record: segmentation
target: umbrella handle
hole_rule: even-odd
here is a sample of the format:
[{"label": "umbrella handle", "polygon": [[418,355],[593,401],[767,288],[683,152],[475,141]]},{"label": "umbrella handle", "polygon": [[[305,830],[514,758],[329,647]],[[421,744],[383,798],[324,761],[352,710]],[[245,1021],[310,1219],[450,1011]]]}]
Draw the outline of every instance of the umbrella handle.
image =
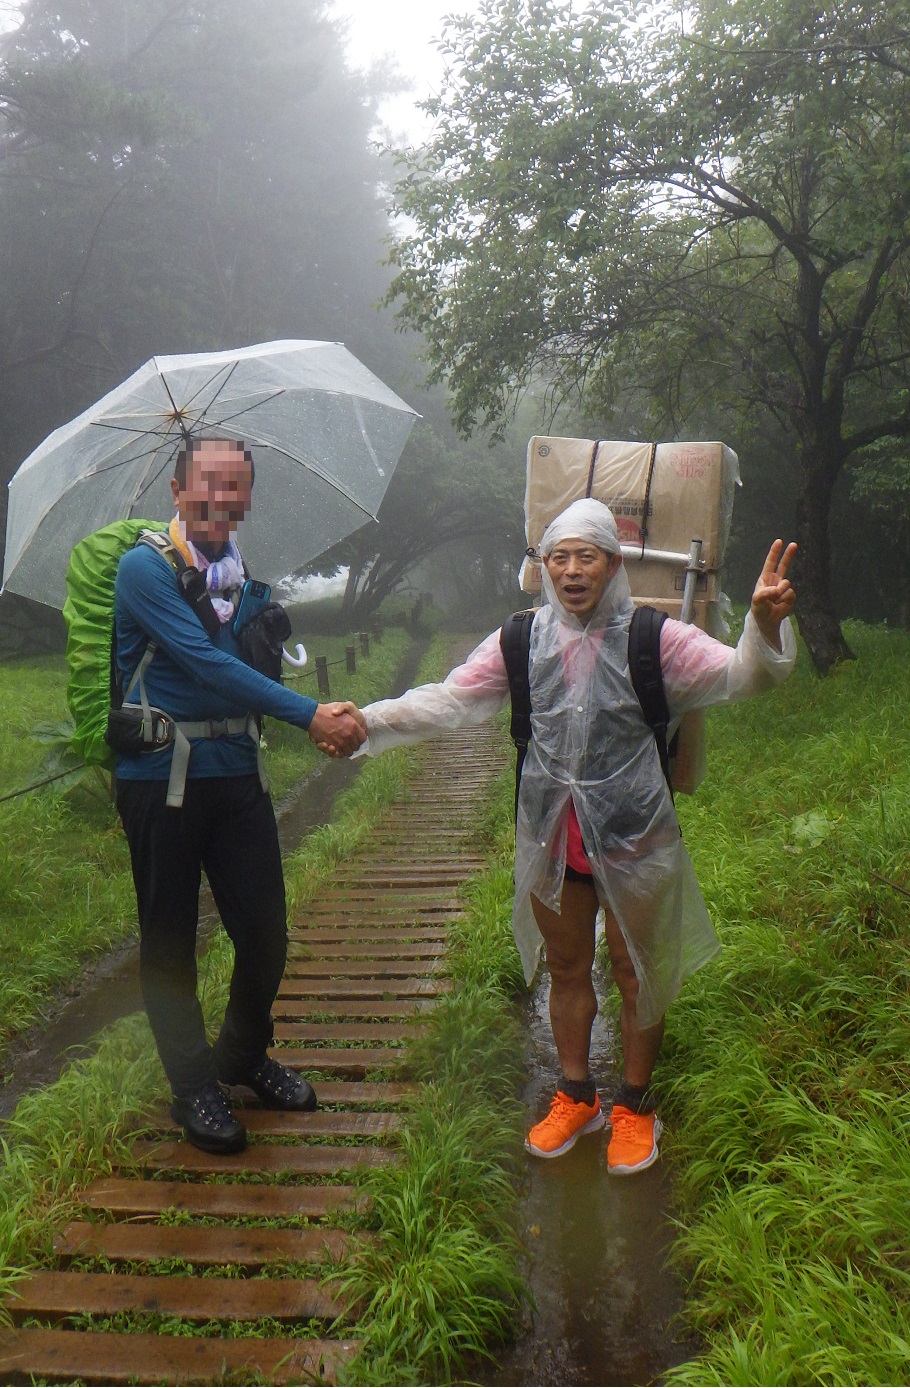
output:
[{"label": "umbrella handle", "polygon": [[302,669],[307,663],[308,658],[306,650],[302,644],[296,643],[296,650],[297,654],[296,658],[290,654],[286,649],[282,647],[282,658],[285,663],[295,668]]}]

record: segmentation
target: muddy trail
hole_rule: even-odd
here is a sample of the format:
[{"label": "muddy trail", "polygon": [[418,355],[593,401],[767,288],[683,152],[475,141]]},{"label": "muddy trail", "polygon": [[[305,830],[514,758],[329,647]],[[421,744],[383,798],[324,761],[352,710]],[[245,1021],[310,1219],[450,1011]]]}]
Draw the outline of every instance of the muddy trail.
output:
[{"label": "muddy trail", "polygon": [[[210,1157],[178,1139],[166,1109],[156,1115],[151,1129],[132,1143],[131,1159],[85,1189],[80,1216],[57,1233],[53,1263],[25,1278],[6,1305],[14,1327],[0,1332],[0,1382],[210,1383],[253,1372],[269,1383],[332,1380],[356,1346],[345,1334],[346,1305],[325,1275],[358,1238],[332,1226],[331,1215],[357,1200],[349,1176],[360,1167],[396,1160],[388,1141],[401,1122],[398,1110],[411,1085],[388,1075],[402,1061],[405,1036],[450,985],[440,973],[448,922],[459,912],[458,887],[484,866],[470,826],[477,802],[502,766],[502,753],[488,728],[425,745],[406,795],[390,808],[366,847],[337,873],[292,925],[289,962],[276,1005],[276,1058],[312,1077],[322,1108],[312,1115],[243,1108],[251,1145],[235,1157]],[[132,1333],[110,1326],[110,1317],[153,1317]],[[258,1332],[236,1338],[225,1336],[226,1322],[248,1322]],[[187,1269],[181,1276],[161,1266],[177,1261]],[[75,1259],[90,1261],[88,1270],[70,1268]],[[186,1333],[204,1323],[207,1335]]]},{"label": "muddy trail", "polygon": [[[11,1116],[21,1096],[34,1087],[53,1083],[72,1060],[91,1051],[93,1038],[108,1024],[142,1009],[138,972],[138,939],[131,939],[85,968],[77,979],[46,1005],[44,1019],[31,1027],[11,1044],[3,1060],[4,1081],[0,1090],[0,1124]],[[331,821],[337,797],[353,783],[365,763],[361,760],[325,760],[275,807],[282,855],[295,850],[308,833]],[[422,638],[411,645],[398,670],[390,697],[409,689],[428,643]],[[206,883],[200,897],[198,952],[204,950],[208,936],[220,921]]]},{"label": "muddy trail", "polygon": [[[529,1332],[502,1354],[498,1368],[480,1379],[491,1385],[641,1385],[656,1382],[671,1367],[692,1357],[698,1348],[675,1321],[681,1305],[681,1289],[665,1263],[673,1235],[668,1214],[670,1183],[661,1162],[635,1178],[608,1178],[605,1160],[609,1129],[583,1137],[567,1155],[555,1160],[527,1160],[520,1229],[528,1251],[528,1278],[536,1306]],[[529,1127],[545,1114],[561,1074],[548,1018],[549,976],[543,967],[529,1007],[527,1053],[529,1079],[524,1093]],[[609,1114],[613,1092],[621,1077],[612,1026],[599,1015],[592,1040],[591,1072],[597,1079],[605,1112]],[[599,968],[594,975],[599,997],[603,997],[608,982]]]}]

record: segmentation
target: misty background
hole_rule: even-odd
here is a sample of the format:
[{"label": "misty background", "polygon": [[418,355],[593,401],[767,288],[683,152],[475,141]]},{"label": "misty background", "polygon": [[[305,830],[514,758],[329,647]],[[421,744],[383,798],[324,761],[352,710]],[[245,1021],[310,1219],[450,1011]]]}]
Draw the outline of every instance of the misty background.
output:
[{"label": "misty background", "polygon": [[[312,569],[324,575],[348,572],[342,621],[365,626],[397,587],[431,590],[456,619],[483,625],[523,603],[515,580],[524,549],[522,510],[525,442],[535,432],[650,438],[654,413],[633,387],[609,406],[579,399],[552,419],[545,379],[525,393],[495,445],[482,427],[464,439],[451,423],[444,379],[429,388],[420,332],[397,332],[393,307],[383,303],[392,281],[388,239],[403,234],[396,187],[410,165],[388,145],[420,142],[433,123],[412,104],[435,90],[446,63],[438,53],[421,62],[413,45],[395,50],[396,23],[382,24],[384,10],[423,44],[410,6],[293,0],[32,0],[3,9],[0,37],[0,483],[0,527],[5,527],[6,483],[36,444],[155,354],[221,349],[281,337],[340,340],[421,414],[383,504],[380,520],[340,545]],[[894,446],[860,476],[846,469],[837,481],[831,519],[834,601],[839,615],[904,625],[910,622],[910,538],[904,453]],[[739,452],[745,486],[738,499],[725,587],[740,601],[747,596],[770,538],[792,532],[797,440],[771,415],[745,429],[733,409],[702,400],[679,430],[682,437],[722,438]],[[5,594],[0,600],[0,650],[60,635],[55,615]],[[475,5],[420,7],[423,30],[450,11],[475,15]]]}]

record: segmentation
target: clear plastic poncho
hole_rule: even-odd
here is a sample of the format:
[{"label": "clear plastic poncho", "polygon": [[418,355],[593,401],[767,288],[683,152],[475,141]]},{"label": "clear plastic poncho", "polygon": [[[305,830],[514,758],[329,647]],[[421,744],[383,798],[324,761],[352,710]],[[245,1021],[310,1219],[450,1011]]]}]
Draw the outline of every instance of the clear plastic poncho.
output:
[{"label": "clear plastic poncho", "polygon": [[[646,723],[628,671],[628,631],[634,607],[624,567],[620,567],[586,624],[564,609],[544,568],[545,606],[537,613],[532,630],[529,664],[533,736],[523,767],[516,828],[514,932],[528,984],[536,972],[542,941],[531,907],[531,894],[558,913],[564,876],[569,804],[574,805],[599,897],[615,913],[639,979],[638,1022],[646,1027],[658,1022],[686,979],[720,949],[683,840],[652,732]],[[390,747],[485,721],[508,702],[509,688],[496,631],[442,684],[427,685],[365,708],[369,738],[362,751],[373,756]],[[687,710],[736,699],[772,686],[792,668],[796,648],[788,621],[782,625],[783,651],[769,648],[750,615],[735,651],[690,628],[682,628],[683,638],[711,646],[712,660],[679,662],[676,681],[664,667],[665,688],[673,719]],[[600,502],[576,502],[551,524],[540,546],[544,554],[565,538],[583,539],[615,554],[619,548],[612,516]]]}]

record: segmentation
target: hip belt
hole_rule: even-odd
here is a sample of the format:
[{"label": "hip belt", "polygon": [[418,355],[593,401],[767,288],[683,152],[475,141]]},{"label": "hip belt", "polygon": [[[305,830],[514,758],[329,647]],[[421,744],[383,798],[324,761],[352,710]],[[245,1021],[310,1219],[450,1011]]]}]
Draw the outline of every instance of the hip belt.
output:
[{"label": "hip belt", "polygon": [[128,698],[134,687],[139,686],[140,701],[138,705],[124,705],[110,711],[105,739],[116,753],[127,756],[143,755],[173,745],[173,751],[167,790],[166,806],[182,809],[191,750],[191,739],[210,739],[247,735],[256,748],[258,774],[263,791],[269,790],[258,725],[252,712],[235,718],[177,722],[166,712],[149,704],[144,683],[144,673],[155,652],[154,644],[150,643],[129,684],[124,697]]}]

